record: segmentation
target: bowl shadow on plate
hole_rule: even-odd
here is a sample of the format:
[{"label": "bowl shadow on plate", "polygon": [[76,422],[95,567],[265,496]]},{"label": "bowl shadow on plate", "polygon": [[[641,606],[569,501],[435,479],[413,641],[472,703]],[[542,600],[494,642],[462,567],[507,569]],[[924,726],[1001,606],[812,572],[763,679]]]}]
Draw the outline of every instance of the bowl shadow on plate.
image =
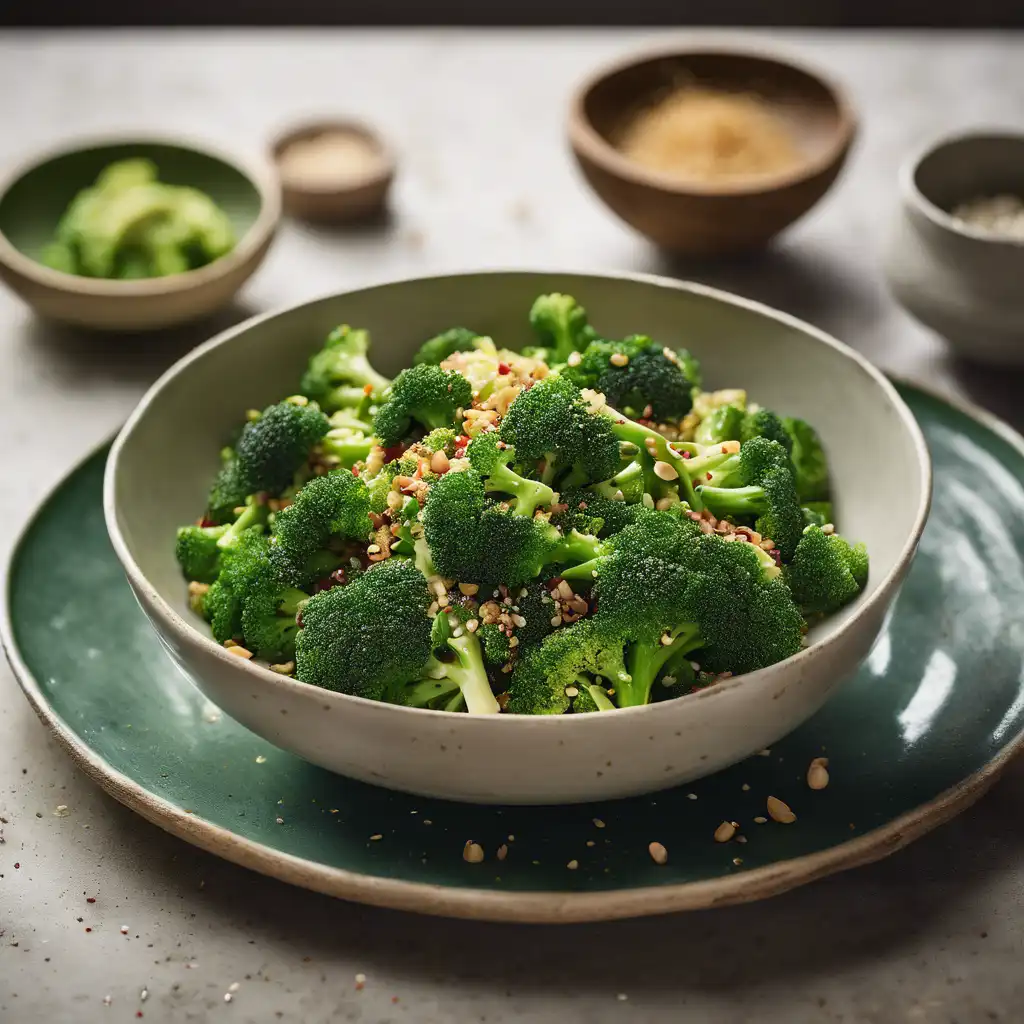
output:
[{"label": "bowl shadow on plate", "polygon": [[67,381],[80,382],[91,379],[114,379],[149,383],[190,350],[224,330],[256,314],[259,310],[245,302],[235,301],[210,316],[186,325],[136,334],[83,329],[33,317],[25,329],[25,346],[45,353],[48,371],[61,385]]},{"label": "bowl shadow on plate", "polygon": [[[924,933],[940,929],[952,908],[968,906],[990,876],[1018,863],[1024,852],[1015,820],[1024,789],[1024,763],[1017,762],[986,800],[923,841],[882,862],[836,876],[761,903],[630,921],[558,926],[509,925],[429,918],[340,901],[260,876],[170,838],[108,797],[109,821],[126,847],[135,847],[133,861],[157,891],[201,890],[202,914],[244,930],[264,961],[289,962],[301,951],[319,973],[327,963],[347,962],[368,976],[433,983],[444,977],[446,988],[494,993],[584,994],[613,1000],[620,991],[637,1000],[646,992],[682,994],[690,990],[730,1000],[780,982],[807,987],[806,998],[863,964],[908,955]],[[979,945],[990,921],[978,916]],[[338,984],[348,990],[352,977],[346,974]]]}]

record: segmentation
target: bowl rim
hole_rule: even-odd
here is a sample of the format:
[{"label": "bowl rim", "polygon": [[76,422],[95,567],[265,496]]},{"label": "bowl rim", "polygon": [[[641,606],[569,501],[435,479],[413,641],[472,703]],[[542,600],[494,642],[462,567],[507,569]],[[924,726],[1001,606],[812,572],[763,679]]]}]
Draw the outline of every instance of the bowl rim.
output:
[{"label": "bowl rim", "polygon": [[926,196],[917,184],[917,174],[923,162],[943,149],[958,144],[969,144],[989,140],[1004,140],[1019,144],[1024,151],[1024,132],[1008,127],[981,127],[964,130],[947,132],[937,136],[915,150],[903,160],[898,172],[898,183],[903,199],[941,230],[968,240],[996,247],[1003,247],[1013,250],[1024,248],[1024,237],[1001,235],[965,223],[943,209]]},{"label": "bowl rim", "polygon": [[[857,135],[858,119],[847,92],[838,82],[816,68],[776,51],[752,45],[738,47],[721,44],[647,48],[606,63],[590,73],[574,90],[569,107],[568,130],[571,146],[615,177],[672,195],[708,198],[748,197],[768,194],[801,184],[841,163]],[[625,157],[594,127],[586,112],[586,101],[593,89],[614,75],[638,66],[660,60],[706,55],[728,57],[780,66],[797,72],[818,83],[830,95],[838,116],[838,127],[823,154],[804,160],[791,170],[756,176],[753,180],[717,184],[683,181],[666,173],[651,170]]]},{"label": "bowl rim", "polygon": [[24,176],[46,164],[81,151],[119,146],[164,146],[186,150],[218,160],[243,175],[257,191],[260,204],[256,218],[229,252],[202,267],[172,275],[128,281],[93,278],[61,272],[48,267],[21,252],[0,228],[0,262],[27,279],[54,290],[81,296],[109,298],[149,298],[185,292],[220,278],[243,265],[256,254],[274,233],[281,217],[281,191],[274,167],[267,161],[254,155],[229,152],[215,142],[194,136],[178,136],[142,131],[138,133],[118,132],[83,135],[55,144],[9,166],[0,180],[0,202]]},{"label": "bowl rim", "polygon": [[[333,298],[385,289],[397,285],[471,277],[520,275],[621,280],[698,295],[760,315],[802,332],[850,360],[880,388],[906,428],[917,455],[920,496],[912,526],[894,563],[870,595],[857,598],[852,615],[829,635],[779,663],[751,672],[724,679],[705,689],[674,699],[671,705],[708,699],[777,671],[781,665],[799,667],[845,637],[873,607],[888,600],[889,591],[912,558],[927,520],[932,496],[932,463],[922,430],[891,382],[863,355],[813,325],[764,304],[699,283],[634,272],[544,271],[507,268],[412,276],[341,292],[333,292],[257,315],[223,331],[189,352],[163,373],[145,393],[113,441],[105,466],[103,485],[103,512],[111,543],[133,589],[145,595],[146,601],[185,644],[197,645],[221,662],[291,693],[368,706],[399,715],[452,717],[449,712],[395,705],[329,690],[273,672],[254,660],[239,659],[172,608],[141,571],[120,528],[117,515],[116,486],[121,454],[136,428],[165,387],[207,353],[266,321]],[[458,719],[492,723],[488,728],[523,728],[525,723],[545,722],[549,728],[566,716],[495,715],[462,713]],[[658,714],[668,701],[636,707],[615,709],[617,717]],[[520,722],[518,726],[502,726],[501,722]]]},{"label": "bowl rim", "polygon": [[321,199],[345,197],[373,186],[390,182],[395,176],[397,161],[394,148],[384,136],[367,121],[359,118],[342,115],[309,116],[277,132],[271,140],[268,149],[271,161],[278,169],[280,158],[289,145],[300,140],[333,131],[358,135],[371,143],[377,151],[379,166],[347,184],[339,187],[311,188],[292,184],[277,170],[283,193]]}]

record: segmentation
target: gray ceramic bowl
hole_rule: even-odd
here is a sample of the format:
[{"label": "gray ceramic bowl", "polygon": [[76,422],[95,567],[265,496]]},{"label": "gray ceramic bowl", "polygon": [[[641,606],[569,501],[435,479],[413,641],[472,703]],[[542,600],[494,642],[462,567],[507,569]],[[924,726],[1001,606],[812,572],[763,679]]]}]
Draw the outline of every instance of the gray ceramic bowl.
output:
[{"label": "gray ceramic bowl", "polygon": [[[258,267],[269,249],[280,218],[280,188],[270,164],[229,155],[211,145],[170,139],[133,137],[83,140],[35,158],[13,170],[0,185],[0,278],[43,317],[81,327],[119,331],[135,331],[163,328],[206,316],[228,303]],[[132,157],[150,157],[158,167],[161,180],[172,184],[191,185],[204,190],[227,212],[239,241],[232,251],[204,267],[172,276],[130,281],[95,279],[57,272],[38,261],[69,201],[111,162]]]},{"label": "gray ceramic bowl", "polygon": [[[812,327],[761,306],[697,285],[626,276],[496,272],[411,280],[333,296],[248,321],[205,344],[175,365],[149,391],[118,437],[108,459],[104,503],[110,537],[137,597],[171,653],[215,703],[269,741],[337,772],[405,791],[476,802],[555,803],[620,797],[669,786],[722,768],[777,740],[813,713],[867,653],[914,555],[930,502],[930,465],[924,440],[912,415],[886,379],[859,355]],[[671,345],[688,345],[702,360],[708,386],[749,385],[760,402],[816,423],[829,450],[836,479],[837,517],[845,533],[866,542],[873,558],[870,582],[860,599],[812,632],[812,646],[787,661],[673,701],[610,713],[557,717],[475,716],[396,707],[322,690],[233,657],[211,639],[205,624],[187,610],[186,589],[173,555],[174,530],[201,510],[221,445],[249,407],[262,407],[284,395],[329,330],[341,321],[368,327],[374,335],[373,359],[384,373],[406,366],[420,341],[453,323],[466,322],[516,348],[530,340],[526,314],[535,296],[556,289],[577,295],[598,328],[614,337],[641,330]]]},{"label": "gray ceramic bowl", "polygon": [[964,224],[950,214],[958,204],[980,197],[1010,193],[1024,199],[1024,134],[995,130],[975,132],[942,138],[905,162],[899,176],[901,210],[889,239],[885,260],[885,273],[893,294],[916,319],[942,336],[961,357],[982,363],[1024,366],[1024,238],[1001,237]]}]

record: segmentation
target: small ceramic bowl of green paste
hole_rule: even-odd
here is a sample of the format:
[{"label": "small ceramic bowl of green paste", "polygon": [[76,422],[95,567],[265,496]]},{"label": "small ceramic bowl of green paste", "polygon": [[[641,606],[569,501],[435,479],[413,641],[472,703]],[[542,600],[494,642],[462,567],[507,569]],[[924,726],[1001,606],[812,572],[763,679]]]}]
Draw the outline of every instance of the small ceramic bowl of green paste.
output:
[{"label": "small ceramic bowl of green paste", "polygon": [[264,260],[280,218],[280,186],[270,165],[224,153],[214,147],[162,138],[91,140],[63,147],[26,162],[0,183],[0,278],[43,318],[100,330],[139,331],[171,326],[206,316],[228,303]]}]

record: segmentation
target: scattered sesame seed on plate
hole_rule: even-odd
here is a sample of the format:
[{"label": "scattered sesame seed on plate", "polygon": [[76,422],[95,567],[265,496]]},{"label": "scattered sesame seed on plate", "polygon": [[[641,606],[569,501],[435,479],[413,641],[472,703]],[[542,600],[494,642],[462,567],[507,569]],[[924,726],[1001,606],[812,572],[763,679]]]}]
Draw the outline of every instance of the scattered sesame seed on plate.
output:
[{"label": "scattered sesame seed on plate", "polygon": [[278,817],[275,819],[277,824],[279,824],[279,825],[284,823],[284,819],[282,817]]},{"label": "scattered sesame seed on plate", "polygon": [[255,763],[260,764],[266,763],[267,758],[263,755],[258,755],[255,759]]},{"label": "scattered sesame seed on plate", "polygon": [[755,823],[762,824],[767,823],[768,818],[760,815],[753,818]]},{"label": "scattered sesame seed on plate", "polygon": [[232,982],[228,987],[228,991],[233,993],[239,991],[240,987],[240,983],[236,982]]},{"label": "scattered sesame seed on plate", "polygon": [[573,859],[568,862],[566,866],[569,870],[576,870],[579,865],[577,860]]},{"label": "scattered sesame seed on plate", "polygon": [[654,862],[659,865],[663,865],[667,863],[668,859],[668,852],[665,846],[658,842],[651,842],[648,847],[649,854]]},{"label": "scattered sesame seed on plate", "polygon": [[378,833],[379,834],[374,834],[369,837],[370,841],[378,841],[383,839],[383,835]]},{"label": "scattered sesame seed on plate", "polygon": [[598,818],[593,818],[593,824],[598,828],[605,828],[605,822]]},{"label": "scattered sesame seed on plate", "polygon": [[690,800],[695,800],[699,799],[697,794],[693,792],[689,792],[686,797]]}]

